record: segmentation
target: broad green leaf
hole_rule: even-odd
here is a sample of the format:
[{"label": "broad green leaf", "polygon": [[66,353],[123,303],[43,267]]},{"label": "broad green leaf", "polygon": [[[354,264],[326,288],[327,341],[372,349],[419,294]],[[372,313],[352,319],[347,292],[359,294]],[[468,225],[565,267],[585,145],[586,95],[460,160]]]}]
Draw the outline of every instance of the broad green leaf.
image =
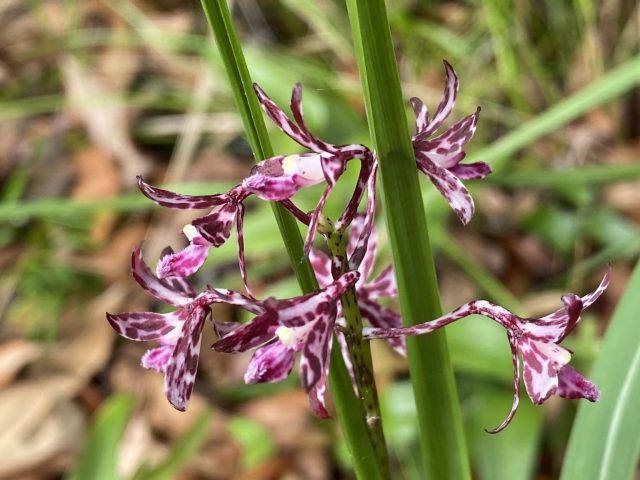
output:
[{"label": "broad green leaf", "polygon": [[601,400],[594,404],[584,401],[580,404],[571,435],[562,473],[562,480],[607,480],[611,479],[622,480],[633,478],[640,451],[640,360],[640,329],[637,324],[640,311],[640,262],[636,268],[608,328],[590,378],[601,389]]},{"label": "broad green leaf", "polygon": [[67,476],[67,480],[114,480],[120,478],[117,472],[118,460],[117,456],[119,443],[127,425],[135,404],[134,396],[127,394],[119,394],[109,398],[100,408],[96,414],[95,419],[85,443],[85,447],[73,472]]}]

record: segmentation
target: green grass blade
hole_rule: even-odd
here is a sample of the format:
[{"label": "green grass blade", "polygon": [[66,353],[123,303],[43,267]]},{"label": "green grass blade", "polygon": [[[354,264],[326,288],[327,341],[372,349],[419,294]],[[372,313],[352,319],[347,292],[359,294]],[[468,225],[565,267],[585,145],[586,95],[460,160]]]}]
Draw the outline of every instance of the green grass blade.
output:
[{"label": "green grass blade", "polygon": [[[385,7],[383,0],[346,0],[354,38],[372,140],[379,158],[385,210],[403,319],[406,324],[415,324],[441,315],[439,294],[413,152],[407,125],[404,105]],[[447,348],[444,331],[408,340],[408,355],[420,426],[422,451],[427,477],[437,479],[470,478],[469,467],[458,398]]]},{"label": "green grass blade", "polygon": [[546,111],[526,122],[488,147],[474,153],[469,160],[471,162],[479,160],[489,162],[495,171],[500,171],[508,161],[509,156],[543,136],[549,134],[594,108],[613,100],[640,83],[640,55],[625,62],[574,94],[550,108]]},{"label": "green grass blade", "polygon": [[[201,0],[204,11],[213,32],[238,105],[251,147],[258,161],[273,155],[262,112],[252,87],[252,82],[241,47],[234,28],[226,0]],[[340,352],[340,349],[335,340],[331,355],[331,366],[329,378],[329,384],[342,429],[353,457],[354,467],[359,477],[365,479],[374,479],[381,478],[380,469],[369,435],[364,413],[354,393],[348,373]],[[295,220],[280,205],[274,204],[274,213],[298,282],[304,292],[317,290],[318,286],[315,276],[308,260],[303,258],[301,236]]]},{"label": "green grass blade", "polygon": [[113,480],[119,478],[117,471],[117,451],[120,440],[124,432],[135,404],[135,400],[133,396],[125,394],[120,394],[111,397],[102,405],[96,415],[93,425],[86,441],[84,449],[73,472],[68,476],[66,480]]},{"label": "green grass blade", "polygon": [[198,417],[184,434],[173,443],[171,450],[167,457],[157,465],[147,470],[146,469],[135,475],[134,480],[171,480],[177,477],[187,463],[198,451],[204,443],[209,425],[210,412],[206,411],[201,414]]},{"label": "green grass blade", "polygon": [[590,377],[601,390],[601,400],[594,405],[584,401],[580,404],[573,428],[561,476],[563,480],[589,480],[630,479],[634,477],[640,451],[640,363],[640,330],[638,326],[638,315],[640,309],[640,262],[639,262],[616,309],[604,339]]}]

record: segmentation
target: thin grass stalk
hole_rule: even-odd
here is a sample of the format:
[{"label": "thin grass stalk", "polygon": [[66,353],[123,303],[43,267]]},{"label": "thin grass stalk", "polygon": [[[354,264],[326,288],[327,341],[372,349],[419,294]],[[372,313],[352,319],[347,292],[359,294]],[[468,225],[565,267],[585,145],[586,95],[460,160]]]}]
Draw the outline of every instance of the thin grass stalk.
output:
[{"label": "thin grass stalk", "polygon": [[[232,88],[252,150],[257,162],[274,155],[267,132],[260,106],[253,92],[252,82],[237,35],[234,28],[226,0],[201,0],[206,17],[212,30]],[[378,479],[384,477],[369,435],[364,412],[354,394],[350,379],[338,345],[334,338],[331,359],[331,367],[329,377],[329,385],[335,404],[340,425],[351,454],[356,473],[360,479]],[[280,205],[274,203],[273,208],[275,216],[297,279],[303,292],[310,292],[319,289],[318,284],[309,261],[303,255],[302,239],[295,219]]]},{"label": "thin grass stalk", "polygon": [[[425,217],[398,73],[385,7],[384,0],[346,0],[356,48],[371,135],[379,159],[384,203],[402,314],[405,324],[410,325],[438,317],[441,313],[440,299]],[[444,332],[407,339],[410,370],[418,414],[425,478],[442,479],[469,479],[470,472],[459,403]]]}]

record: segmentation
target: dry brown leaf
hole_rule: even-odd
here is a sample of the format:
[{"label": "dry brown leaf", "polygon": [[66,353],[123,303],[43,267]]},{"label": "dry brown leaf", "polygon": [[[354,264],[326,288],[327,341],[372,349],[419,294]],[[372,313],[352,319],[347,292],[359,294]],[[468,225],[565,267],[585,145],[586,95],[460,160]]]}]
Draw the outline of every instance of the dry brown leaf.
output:
[{"label": "dry brown leaf", "polygon": [[9,384],[21,369],[41,356],[43,352],[41,345],[20,339],[15,339],[0,344],[0,388]]},{"label": "dry brown leaf", "polygon": [[89,73],[73,56],[68,56],[61,63],[60,67],[64,77],[65,88],[71,104],[86,126],[93,141],[104,150],[109,152],[118,160],[126,184],[131,185],[135,183],[135,176],[147,173],[150,168],[150,161],[137,151],[129,136],[127,110],[117,93],[107,90],[100,79]]},{"label": "dry brown leaf", "polygon": [[[90,147],[78,152],[74,157],[74,164],[76,175],[76,182],[70,196],[74,199],[81,200],[91,200],[115,197],[120,191],[120,177],[111,155],[99,147]],[[98,243],[106,241],[112,230],[116,217],[114,212],[105,211],[97,214],[91,229],[91,238]]]}]

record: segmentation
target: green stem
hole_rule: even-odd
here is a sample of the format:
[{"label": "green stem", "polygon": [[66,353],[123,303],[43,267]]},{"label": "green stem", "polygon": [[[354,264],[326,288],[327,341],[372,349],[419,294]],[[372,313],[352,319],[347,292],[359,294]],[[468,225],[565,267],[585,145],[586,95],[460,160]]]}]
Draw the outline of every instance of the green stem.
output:
[{"label": "green stem", "polygon": [[[213,32],[245,127],[250,145],[257,161],[273,156],[273,152],[268,136],[261,109],[253,91],[252,82],[240,44],[234,28],[226,0],[201,0],[206,17]],[[350,379],[339,346],[334,339],[331,357],[331,367],[329,377],[329,385],[346,442],[351,453],[357,475],[363,479],[374,479],[385,478],[376,453],[370,440],[364,412],[354,394]],[[295,219],[283,208],[278,204],[273,204],[274,212],[293,268],[303,293],[318,290],[318,284],[309,261],[303,256],[302,239]]]},{"label": "green stem", "polygon": [[[371,353],[369,342],[363,341],[362,334],[363,322],[357,300],[355,288],[351,288],[341,297],[342,313],[345,320],[344,335],[353,367],[353,373],[359,394],[359,399],[365,412],[370,436],[379,461],[385,472],[385,476],[390,477],[388,455],[382,426],[379,401],[375,383]],[[332,262],[332,273],[335,279],[347,271],[348,265],[346,246],[346,236],[342,230],[336,231],[327,219],[322,219],[318,231],[326,236]]]},{"label": "green stem", "polygon": [[[412,325],[440,315],[441,311],[437,282],[412,147],[406,121],[406,116],[385,7],[384,0],[346,0],[357,52],[371,135],[379,160],[384,203],[402,314],[405,324]],[[470,473],[459,403],[444,332],[436,332],[422,337],[407,339],[410,370],[419,420],[421,443],[426,478],[441,479],[469,479]]]}]

